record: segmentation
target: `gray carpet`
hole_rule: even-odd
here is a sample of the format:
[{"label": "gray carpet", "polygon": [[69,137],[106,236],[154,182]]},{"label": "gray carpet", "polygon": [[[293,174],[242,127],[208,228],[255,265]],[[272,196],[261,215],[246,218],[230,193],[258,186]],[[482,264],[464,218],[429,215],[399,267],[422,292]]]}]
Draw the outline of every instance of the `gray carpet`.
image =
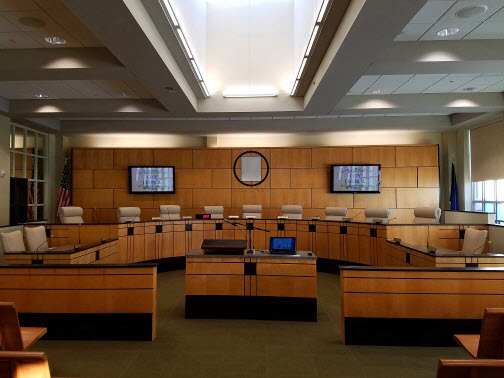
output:
[{"label": "gray carpet", "polygon": [[318,323],[242,320],[184,320],[184,270],[158,274],[158,317],[157,338],[152,342],[84,341],[39,341],[31,350],[47,351],[52,375],[58,377],[105,377],[109,378],[172,377],[269,377],[341,377],[432,378],[436,376],[437,363],[440,358],[470,358],[461,348],[390,347],[348,346],[342,345],[340,335],[340,303],[339,276],[323,273],[318,274],[319,303],[319,319]]}]

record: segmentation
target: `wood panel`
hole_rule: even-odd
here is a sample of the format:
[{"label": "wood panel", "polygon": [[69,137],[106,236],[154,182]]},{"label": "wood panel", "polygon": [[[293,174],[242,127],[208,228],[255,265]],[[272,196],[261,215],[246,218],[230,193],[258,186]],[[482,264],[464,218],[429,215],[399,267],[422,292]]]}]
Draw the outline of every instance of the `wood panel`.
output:
[{"label": "wood panel", "polygon": [[[181,206],[181,215],[196,216],[204,205],[225,205],[225,215],[238,214],[244,204],[258,203],[263,205],[263,216],[273,218],[280,214],[281,205],[298,204],[303,206],[305,218],[322,214],[324,208],[329,206],[348,207],[350,217],[369,207],[386,207],[401,210],[394,213],[397,218],[394,222],[405,222],[412,218],[409,210],[417,206],[439,206],[439,198],[432,189],[439,191],[439,167],[427,165],[432,162],[432,151],[437,151],[437,145],[419,145],[415,146],[380,146],[293,148],[250,148],[261,152],[270,162],[270,173],[264,183],[248,192],[236,191],[249,189],[238,182],[233,175],[232,166],[234,159],[248,148],[210,149],[103,149],[81,148],[73,150],[73,194],[72,205],[83,207],[87,222],[116,222],[115,207],[120,206],[139,206],[142,210],[142,219],[149,219],[153,216],[158,216],[159,205],[177,204]],[[329,193],[330,164],[382,163],[382,194],[347,194]],[[127,165],[142,165],[147,164],[174,165],[176,169],[176,193],[132,197],[127,192],[128,182]],[[407,161],[402,157],[396,168],[396,149],[401,149],[402,156],[418,154]],[[400,166],[415,163],[419,166]],[[363,214],[354,220],[363,220]],[[105,191],[112,188],[115,192]]]},{"label": "wood panel", "polygon": [[311,168],[311,149],[307,148],[290,148],[288,149],[271,149],[271,168]]},{"label": "wood panel", "polygon": [[395,155],[396,147],[354,147],[353,150],[353,164],[381,164],[382,167],[395,167]]},{"label": "wood panel", "polygon": [[261,276],[257,275],[257,296],[286,297],[292,297],[317,298],[317,286],[316,277],[302,277],[280,276]]},{"label": "wood panel", "polygon": [[423,166],[438,167],[438,146],[397,146],[396,149],[397,163],[397,167],[410,167],[414,166],[416,167]]},{"label": "wood panel", "polygon": [[114,157],[113,150],[109,149],[74,149],[73,152],[72,169],[112,169],[113,165]]},{"label": "wood panel", "polygon": [[230,169],[232,167],[231,156],[231,149],[198,149],[193,151],[193,168],[226,168]]},{"label": "wood panel", "polygon": [[397,188],[397,208],[411,208],[413,209],[417,207],[432,207],[436,208],[439,207],[439,188]]},{"label": "wood panel", "polygon": [[330,169],[324,168],[317,169],[291,169],[291,188],[323,188],[327,190],[330,186]]},{"label": "wood panel", "polygon": [[147,149],[114,149],[114,169],[126,169],[130,166],[152,166],[154,162],[153,157],[153,150]]},{"label": "wood panel", "polygon": [[434,187],[439,188],[439,167],[418,167],[418,187]]},{"label": "wood panel", "polygon": [[165,166],[174,166],[181,169],[188,168],[192,168],[193,156],[193,151],[190,149],[155,149],[153,152],[154,165]]},{"label": "wood panel", "polygon": [[271,169],[270,173],[271,177],[271,188],[290,188],[291,186],[291,170],[289,169]]},{"label": "wood panel", "polygon": [[97,172],[93,170],[74,170],[72,176],[72,187],[76,189],[79,189],[86,188],[84,189],[93,188],[93,172]]},{"label": "wood panel", "polygon": [[417,187],[417,168],[413,167],[408,167],[406,168],[382,168],[381,173],[381,180],[382,178],[381,186],[382,188],[391,187]]},{"label": "wood panel", "polygon": [[115,189],[128,189],[129,186],[128,181],[128,173],[127,169],[121,170],[116,169],[114,170],[93,170],[93,188],[100,189],[110,188]]},{"label": "wood panel", "polygon": [[186,295],[237,295],[241,296],[245,295],[244,288],[245,283],[243,275],[186,275],[186,286],[185,291]]},{"label": "wood panel", "polygon": [[349,147],[326,147],[322,148],[312,148],[312,168],[326,168],[332,165],[345,164],[352,164],[353,160],[353,149]]},{"label": "wood panel", "polygon": [[73,193],[73,203],[84,208],[114,208],[114,190],[110,189],[74,189],[72,193]]},{"label": "wood panel", "polygon": [[391,208],[402,207],[400,206],[396,206],[396,189],[390,188],[382,188],[380,194],[372,194],[360,193],[354,195],[354,208]]},{"label": "wood panel", "polygon": [[284,205],[300,205],[304,208],[311,208],[311,189],[271,189],[271,208],[280,208]]}]

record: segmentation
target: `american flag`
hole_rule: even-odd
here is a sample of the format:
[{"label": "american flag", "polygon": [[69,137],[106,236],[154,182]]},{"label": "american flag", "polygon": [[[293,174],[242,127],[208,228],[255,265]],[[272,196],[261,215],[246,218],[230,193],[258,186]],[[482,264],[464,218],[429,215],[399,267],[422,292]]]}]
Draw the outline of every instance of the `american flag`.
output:
[{"label": "american flag", "polygon": [[68,170],[66,161],[65,160],[65,165],[64,167],[59,194],[58,203],[58,212],[61,207],[64,207],[69,206],[70,202],[69,182],[68,181]]}]

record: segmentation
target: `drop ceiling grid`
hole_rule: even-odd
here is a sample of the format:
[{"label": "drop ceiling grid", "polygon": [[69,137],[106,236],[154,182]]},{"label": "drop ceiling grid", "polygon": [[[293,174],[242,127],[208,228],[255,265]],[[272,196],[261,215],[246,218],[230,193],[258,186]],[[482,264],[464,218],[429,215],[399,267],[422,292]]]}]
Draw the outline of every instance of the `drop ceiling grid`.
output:
[{"label": "drop ceiling grid", "polygon": [[[431,1],[426,4],[404,29],[402,33],[396,38],[396,41],[439,40],[481,39],[488,38],[504,38],[504,3],[500,0],[486,0],[483,5],[488,5],[488,11],[481,15],[472,18],[464,19],[455,16],[456,12],[469,6],[480,4],[473,1],[461,0]],[[438,31],[450,27],[456,27],[460,29],[458,33],[452,36],[446,37],[440,37],[436,34]]]},{"label": "drop ceiling grid", "polygon": [[[378,78],[374,75],[366,75],[361,78],[348,93],[348,95],[377,95],[372,91],[379,90],[383,91],[382,94],[404,94],[465,92],[463,88],[476,88],[471,92],[477,92],[481,91],[490,92],[502,92],[500,84],[504,82],[504,73],[500,74],[486,74],[476,73],[474,74],[428,74],[406,75],[382,75]],[[409,76],[408,80],[397,86],[398,81],[398,76]],[[365,89],[365,84],[370,85]]]},{"label": "drop ceiling grid", "polygon": [[[43,48],[82,47],[101,46],[101,43],[57,0],[0,0],[0,48],[10,49],[15,48]],[[19,18],[28,17],[38,19],[45,23],[41,26],[27,26],[19,22]],[[61,46],[48,44],[44,39],[49,36],[58,36],[67,40],[66,44]]]}]

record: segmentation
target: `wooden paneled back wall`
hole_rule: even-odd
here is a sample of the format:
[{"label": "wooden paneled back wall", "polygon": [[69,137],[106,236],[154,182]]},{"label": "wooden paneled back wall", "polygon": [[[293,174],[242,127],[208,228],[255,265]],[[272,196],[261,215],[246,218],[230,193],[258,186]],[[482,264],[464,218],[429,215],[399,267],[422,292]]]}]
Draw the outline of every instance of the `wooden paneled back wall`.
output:
[{"label": "wooden paneled back wall", "polygon": [[[403,145],[399,146],[321,147],[289,148],[256,148],[113,149],[75,148],[72,153],[72,204],[85,208],[84,221],[90,223],[117,222],[116,208],[123,206],[137,206],[142,209],[141,220],[147,220],[159,215],[159,205],[176,204],[181,206],[183,215],[193,216],[201,212],[204,205],[221,205],[225,207],[225,215],[240,215],[242,204],[262,204],[264,218],[274,218],[281,213],[281,205],[294,204],[303,206],[303,218],[324,214],[324,209],[329,206],[348,207],[350,216],[354,216],[369,207],[386,207],[391,209],[391,218],[397,218],[391,223],[411,223],[413,219],[413,208],[421,206],[439,207],[439,174],[438,145]],[[380,194],[330,194],[330,164],[361,164],[382,164],[382,188]],[[130,195],[128,191],[128,175],[127,168],[131,165],[174,165],[176,173],[176,194],[144,194]],[[245,187],[235,179],[232,171],[233,163],[239,154],[248,150],[255,150],[264,155],[269,162],[271,170],[265,182],[254,188]],[[365,214],[360,214],[354,221],[362,221]]]}]

